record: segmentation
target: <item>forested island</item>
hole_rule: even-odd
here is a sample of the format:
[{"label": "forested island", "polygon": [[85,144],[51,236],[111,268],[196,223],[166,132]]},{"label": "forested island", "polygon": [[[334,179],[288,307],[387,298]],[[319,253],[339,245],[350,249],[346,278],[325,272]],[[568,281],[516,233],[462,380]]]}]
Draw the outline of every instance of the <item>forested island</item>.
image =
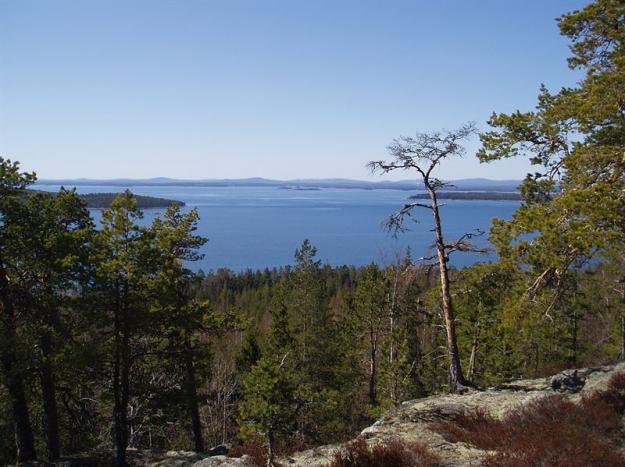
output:
[{"label": "forested island", "polygon": [[[137,205],[140,209],[161,208],[166,208],[172,205],[180,207],[184,206],[186,204],[181,201],[142,195],[134,195]],[[108,208],[115,198],[119,197],[119,193],[92,193],[88,194],[79,194],[80,198],[85,201],[87,208]]]},{"label": "forested island", "polygon": [[[77,194],[78,198],[82,200],[87,208],[92,209],[102,209],[110,207],[111,204],[121,193],[89,193],[87,194]],[[142,195],[133,195],[137,203],[137,207],[141,209],[162,208],[166,208],[172,205],[179,207],[185,206],[185,203],[181,201]],[[30,189],[26,191],[27,194],[38,193],[50,193]],[[54,197],[54,192],[50,194]]]},{"label": "forested island", "polygon": [[[517,192],[508,192],[486,191],[456,192],[442,191],[438,193],[438,199],[459,200],[482,200],[505,201],[503,200],[517,201],[521,200],[521,194]],[[429,195],[426,193],[419,193],[419,194],[411,196],[410,199],[429,199]]]},{"label": "forested island", "polygon": [[[561,34],[571,42],[569,65],[579,73],[576,85],[553,91],[541,86],[535,110],[492,114],[485,132],[470,122],[455,129],[402,135],[390,142],[387,156],[367,163],[373,174],[409,173],[418,180],[411,195],[388,220],[386,227],[399,236],[415,209],[429,213],[422,229],[432,238],[432,251],[401,251],[387,264],[333,267],[319,261],[315,245],[305,238],[294,252],[293,263],[280,268],[234,272],[226,269],[194,272],[191,266],[208,240],[197,233],[198,213],[173,203],[146,224],[137,197],[128,190],[116,196],[95,222],[86,199],[72,190],[28,192],[38,178],[14,161],[0,157],[0,464],[126,465],[219,465],[368,467],[459,466],[469,454],[478,466],[625,466],[625,105],[625,3],[620,0],[597,0],[557,19]],[[480,138],[476,158],[485,163],[513,157],[528,157],[533,169],[519,186],[520,203],[511,219],[493,219],[488,238],[498,260],[459,269],[450,266],[450,256],[481,250],[472,242],[482,231],[452,232],[443,221],[445,182],[436,177],[441,167],[461,157],[472,137]]]}]

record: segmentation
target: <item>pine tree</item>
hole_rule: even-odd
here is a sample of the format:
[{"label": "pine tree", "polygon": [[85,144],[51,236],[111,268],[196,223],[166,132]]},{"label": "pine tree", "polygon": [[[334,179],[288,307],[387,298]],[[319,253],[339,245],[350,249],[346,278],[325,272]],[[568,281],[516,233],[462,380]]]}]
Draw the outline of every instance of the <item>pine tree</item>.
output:
[{"label": "pine tree", "polygon": [[148,285],[158,314],[152,318],[158,323],[159,335],[167,336],[170,353],[180,360],[184,369],[183,385],[185,405],[191,422],[195,451],[201,452],[205,449],[199,410],[197,372],[198,347],[195,341],[200,330],[218,327],[220,320],[211,312],[208,302],[194,299],[193,292],[195,277],[185,263],[200,260],[203,255],[199,253],[199,248],[208,240],[196,234],[198,215],[196,209],[183,214],[178,206],[172,205],[166,211],[164,217],[155,219],[151,227],[151,234],[155,251],[155,275]]},{"label": "pine tree", "polygon": [[585,74],[576,87],[563,88],[554,93],[543,86],[540,90],[535,111],[492,115],[489,122],[493,130],[481,134],[482,147],[477,156],[484,162],[513,157],[527,157],[536,171],[527,176],[521,187],[523,202],[510,221],[494,220],[491,237],[502,259],[521,268],[530,268],[533,276],[523,296],[531,303],[537,296],[549,292],[552,299],[547,299],[544,314],[549,320],[561,300],[566,284],[572,279],[571,272],[585,265],[587,261],[609,248],[624,244],[625,208],[625,119],[624,115],[625,89],[625,32],[622,26],[625,16],[625,4],[619,0],[597,0],[578,10],[564,15],[558,19],[561,34],[570,40],[569,66]]},{"label": "pine tree", "polygon": [[0,358],[3,380],[9,394],[16,442],[18,462],[27,462],[35,459],[36,455],[34,439],[25,389],[25,376],[24,361],[20,358],[19,351],[18,317],[9,275],[9,270],[11,259],[6,250],[15,237],[11,231],[15,227],[12,222],[7,222],[7,216],[19,210],[19,206],[22,202],[26,187],[35,181],[35,175],[21,172],[18,163],[0,158],[0,318]]},{"label": "pine tree", "polygon": [[8,250],[20,266],[20,273],[14,275],[13,286],[20,291],[16,305],[29,320],[29,325],[33,329],[40,353],[37,360],[44,416],[43,422],[48,461],[58,459],[60,454],[59,418],[56,397],[57,364],[62,367],[63,362],[56,362],[59,346],[67,339],[66,326],[62,321],[60,308],[80,293],[76,286],[80,275],[86,270],[89,244],[93,231],[90,217],[84,203],[75,192],[62,189],[57,194],[37,193],[29,194],[26,200],[5,217],[6,222],[14,226],[13,232],[19,235]]},{"label": "pine tree", "polygon": [[150,261],[154,255],[150,248],[151,240],[148,230],[137,223],[143,216],[132,193],[126,191],[114,200],[109,208],[103,212],[101,229],[96,236],[96,248],[93,259],[96,265],[96,288],[105,309],[105,321],[113,322],[110,347],[113,406],[113,434],[116,453],[116,466],[126,466],[126,451],[129,441],[128,409],[131,386],[131,372],[135,359],[133,349],[138,337],[146,328],[146,281],[150,273]]},{"label": "pine tree", "polygon": [[414,202],[406,203],[401,210],[389,219],[388,228],[402,231],[405,218],[410,216],[414,208],[423,208],[431,212],[433,220],[434,244],[436,254],[432,259],[436,261],[439,272],[441,305],[446,335],[446,344],[448,359],[449,390],[453,392],[462,391],[468,383],[462,371],[456,332],[456,323],[451,291],[449,260],[449,255],[456,251],[473,251],[469,241],[475,234],[468,233],[451,243],[445,240],[443,230],[438,199],[438,191],[446,184],[434,176],[434,172],[442,162],[452,157],[459,157],[465,152],[461,143],[475,133],[474,124],[467,124],[455,131],[427,133],[419,133],[414,137],[403,137],[395,140],[388,148],[393,160],[389,162],[383,161],[371,161],[368,165],[372,172],[387,173],[398,170],[413,170],[418,174],[430,199],[429,203]]}]

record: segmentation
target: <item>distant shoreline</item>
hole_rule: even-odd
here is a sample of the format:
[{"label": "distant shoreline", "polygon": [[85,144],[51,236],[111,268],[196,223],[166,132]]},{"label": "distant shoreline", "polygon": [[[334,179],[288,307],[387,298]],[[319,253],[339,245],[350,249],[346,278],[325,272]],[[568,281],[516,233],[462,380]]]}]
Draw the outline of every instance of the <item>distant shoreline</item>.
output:
[{"label": "distant shoreline", "polygon": [[[83,179],[39,180],[35,183],[42,185],[89,186],[116,186],[120,187],[141,186],[152,186],[225,187],[297,187],[301,189],[321,189],[325,188],[344,189],[368,189],[418,190],[422,187],[416,180],[388,181],[369,181],[345,179],[310,179],[278,180],[259,178],[231,179],[182,180],[163,178],[154,179],[124,179],[102,180]],[[511,192],[516,192],[521,180],[516,180],[463,179],[449,181],[445,188],[446,192],[454,191]]]},{"label": "distant shoreline", "polygon": [[[437,195],[438,199],[455,200],[481,200],[504,201],[520,201],[521,199],[520,193],[516,192],[477,191],[475,192],[439,192]],[[424,199],[429,199],[429,195],[426,193],[420,193],[409,198],[411,199],[419,200]]]}]

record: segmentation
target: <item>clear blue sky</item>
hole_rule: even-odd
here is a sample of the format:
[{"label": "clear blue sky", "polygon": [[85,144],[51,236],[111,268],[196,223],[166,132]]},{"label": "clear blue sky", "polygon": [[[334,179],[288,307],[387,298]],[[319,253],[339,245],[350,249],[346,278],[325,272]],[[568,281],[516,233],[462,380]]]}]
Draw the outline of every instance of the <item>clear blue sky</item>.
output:
[{"label": "clear blue sky", "polygon": [[[559,35],[554,18],[588,2],[573,0],[301,0],[167,0],[0,0],[0,155],[21,161],[25,169],[36,170],[41,178],[98,178],[163,176],[185,178],[263,177],[282,178],[342,177],[367,179],[366,161],[385,157],[385,147],[395,136],[442,128],[452,128],[473,119],[483,128],[490,112],[532,108],[541,81],[551,88],[574,84],[577,76],[566,68],[567,41]],[[442,176],[448,179],[474,177],[521,178],[528,167],[523,161],[479,165],[470,151],[464,160],[443,166]]]}]

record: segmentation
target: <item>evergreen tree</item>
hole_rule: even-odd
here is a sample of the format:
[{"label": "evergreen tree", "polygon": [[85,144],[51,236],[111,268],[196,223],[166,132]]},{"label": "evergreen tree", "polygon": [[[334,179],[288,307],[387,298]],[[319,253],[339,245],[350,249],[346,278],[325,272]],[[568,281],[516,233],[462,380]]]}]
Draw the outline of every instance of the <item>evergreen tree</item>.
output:
[{"label": "evergreen tree", "polygon": [[205,449],[199,410],[197,379],[196,374],[198,347],[196,341],[200,330],[218,326],[218,318],[210,311],[208,302],[193,299],[194,274],[186,267],[185,262],[197,261],[203,257],[197,250],[208,240],[194,234],[197,228],[198,211],[194,210],[183,214],[178,206],[172,204],[166,211],[163,219],[156,218],[151,228],[153,247],[156,251],[156,275],[150,283],[158,316],[155,320],[159,323],[159,335],[166,336],[168,351],[180,360],[184,369],[183,385],[185,405],[191,422],[195,451],[201,452]]},{"label": "evergreen tree", "polygon": [[7,251],[19,266],[20,271],[14,271],[12,284],[19,292],[16,305],[23,315],[28,317],[29,325],[38,344],[39,355],[37,361],[42,396],[44,434],[48,461],[58,459],[60,455],[59,417],[56,396],[57,366],[64,367],[68,362],[59,361],[59,347],[69,336],[61,315],[61,308],[81,292],[77,287],[78,281],[88,267],[86,263],[92,234],[92,223],[84,203],[75,192],[62,189],[57,194],[37,193],[31,194],[5,217],[6,222],[13,226],[12,232],[16,237]]},{"label": "evergreen tree", "polygon": [[18,312],[15,305],[15,298],[10,279],[11,257],[7,250],[15,236],[11,231],[17,227],[7,220],[7,216],[17,211],[25,195],[25,188],[35,181],[35,174],[21,172],[18,163],[0,157],[0,308],[1,314],[0,327],[0,362],[2,369],[3,383],[9,395],[15,435],[18,462],[27,462],[36,459],[35,445],[25,387],[26,377],[23,358],[20,354],[20,337],[18,333]]},{"label": "evergreen tree", "polygon": [[116,466],[126,466],[126,451],[129,441],[128,409],[131,386],[131,371],[135,362],[134,350],[138,337],[146,328],[146,282],[150,273],[150,261],[153,255],[150,247],[152,239],[147,229],[137,224],[143,215],[131,193],[126,191],[114,200],[109,209],[103,211],[101,228],[96,237],[96,247],[94,261],[96,265],[96,285],[105,313],[105,321],[112,323],[110,349],[111,367],[111,390],[113,398],[113,436],[116,453]]},{"label": "evergreen tree", "polygon": [[388,338],[388,320],[390,316],[387,300],[388,294],[388,287],[383,275],[375,264],[371,264],[366,269],[357,287],[355,304],[357,320],[361,323],[364,338],[368,343],[367,353],[368,371],[368,393],[369,403],[373,406],[378,405],[378,378],[381,348],[384,340]]},{"label": "evergreen tree", "polygon": [[625,166],[623,155],[625,148],[625,118],[624,114],[625,88],[625,32],[622,26],[625,16],[625,4],[619,0],[598,0],[579,10],[564,15],[557,20],[561,33],[571,40],[569,66],[585,74],[577,86],[564,88],[555,93],[541,86],[535,111],[506,114],[493,114],[489,122],[493,129],[481,135],[483,146],[478,155],[483,162],[518,156],[528,157],[535,168],[535,173],[529,174],[521,186],[523,202],[510,221],[496,219],[491,230],[491,238],[503,260],[532,270],[533,276],[523,297],[530,302],[539,295],[549,292],[552,298],[547,300],[545,316],[549,317],[564,297],[563,292],[572,279],[571,271],[583,267],[589,259],[615,245],[623,245],[625,218]]}]

